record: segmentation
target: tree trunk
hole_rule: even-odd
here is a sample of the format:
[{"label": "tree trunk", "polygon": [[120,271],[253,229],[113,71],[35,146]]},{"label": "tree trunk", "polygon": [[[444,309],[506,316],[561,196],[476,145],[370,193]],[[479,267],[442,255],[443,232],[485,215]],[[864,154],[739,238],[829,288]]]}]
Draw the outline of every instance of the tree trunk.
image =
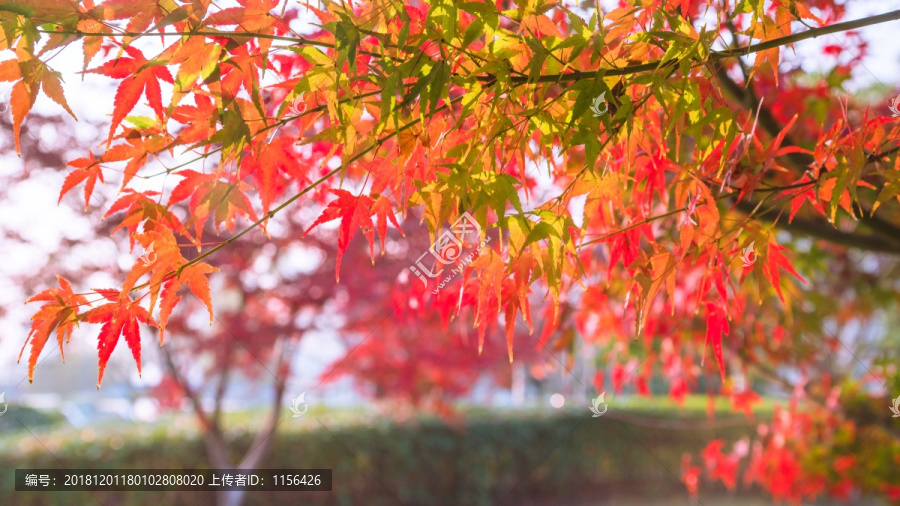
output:
[{"label": "tree trunk", "polygon": [[[271,446],[275,431],[279,424],[279,413],[282,409],[282,403],[287,381],[290,371],[290,361],[293,356],[293,347],[281,341],[280,346],[276,346],[275,356],[280,358],[277,368],[276,385],[272,403],[267,421],[264,426],[257,434],[252,444],[236,468],[243,470],[255,470],[262,462]],[[221,491],[217,495],[217,506],[241,506],[246,495],[246,490]],[[222,442],[221,448],[227,454],[227,445],[222,437],[218,439]]]},{"label": "tree trunk", "polygon": [[[204,431],[204,440],[209,464],[216,469],[233,469],[228,450],[228,443],[221,428],[221,407],[231,369],[231,361],[228,362],[215,392],[215,407],[211,415],[204,410],[200,397],[180,374],[168,349],[162,348],[163,357],[170,373],[188,398]],[[276,345],[273,356],[278,357],[275,391],[267,422],[257,434],[252,444],[236,468],[242,470],[255,470],[261,464],[271,445],[278,423],[287,380],[290,374],[290,363],[295,348],[281,339]],[[229,490],[215,493],[217,506],[241,506],[246,494],[246,490]]]}]

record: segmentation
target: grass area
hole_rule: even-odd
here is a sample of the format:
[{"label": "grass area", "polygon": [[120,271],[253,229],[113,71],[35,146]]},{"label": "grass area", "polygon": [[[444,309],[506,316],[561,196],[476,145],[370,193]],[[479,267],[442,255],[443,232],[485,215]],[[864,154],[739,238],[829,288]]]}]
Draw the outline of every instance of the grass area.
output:
[{"label": "grass area", "polygon": [[[632,395],[620,397],[618,402],[615,397],[607,395],[606,400],[612,407],[614,405],[624,410],[650,412],[658,411],[667,415],[686,416],[692,416],[705,415],[708,409],[709,399],[707,395],[690,395],[686,396],[682,405],[677,404],[670,396],[653,396],[649,397]],[[762,397],[760,402],[754,405],[752,411],[755,416],[766,417],[771,416],[776,405],[785,403],[786,399],[781,399],[769,397]],[[726,416],[744,416],[733,411],[729,398],[718,396],[714,398],[714,411],[717,417]]]},{"label": "grass area", "polygon": [[[103,422],[87,428],[77,429],[70,426],[58,413],[25,408],[19,413],[12,406],[7,416],[0,420],[7,424],[0,429],[0,454],[35,451],[43,447],[52,452],[74,444],[108,444],[114,449],[122,447],[127,441],[197,438],[199,425],[191,412],[169,412],[152,423],[125,421]],[[727,421],[743,424],[770,418],[779,399],[765,398],[753,408],[754,420],[747,420],[742,413],[734,413],[727,398],[715,398],[714,418],[707,417],[708,399],[706,395],[689,395],[680,406],[668,396],[606,396],[611,418],[619,411],[632,416],[629,420],[640,423],[636,416],[651,422],[657,420]],[[362,407],[336,409],[322,406],[312,406],[303,418],[291,418],[287,412],[281,415],[285,421],[278,426],[279,433],[296,434],[319,430],[324,425],[333,429],[351,429],[355,427],[382,428],[445,421],[433,415],[420,414],[402,421],[392,419],[387,410]],[[498,410],[481,406],[463,406],[460,412],[460,417],[449,422],[456,424],[503,420],[513,417],[527,419],[548,419],[562,414],[575,415],[587,409],[570,406],[561,410],[553,410],[545,406]],[[264,408],[223,413],[224,427],[229,435],[236,436],[255,432],[268,414]],[[23,424],[34,437],[23,437]],[[22,424],[14,423],[17,417],[22,419]]]}]

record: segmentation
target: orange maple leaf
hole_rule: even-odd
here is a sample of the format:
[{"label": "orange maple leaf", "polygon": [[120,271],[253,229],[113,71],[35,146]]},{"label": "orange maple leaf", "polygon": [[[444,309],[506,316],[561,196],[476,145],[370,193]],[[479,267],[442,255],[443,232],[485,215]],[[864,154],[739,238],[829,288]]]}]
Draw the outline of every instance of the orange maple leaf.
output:
[{"label": "orange maple leaf", "polygon": [[[485,336],[488,324],[498,319],[503,301],[504,282],[507,278],[507,266],[499,254],[493,250],[488,249],[471,262],[469,266],[478,271],[472,282],[474,290],[466,293],[466,299],[474,298],[475,312],[475,321],[473,325],[479,329],[478,354],[482,353]],[[515,324],[516,308],[516,299],[514,294],[508,294],[510,304],[505,307],[508,352],[510,363],[513,359],[512,346],[513,328]]]},{"label": "orange maple leaf", "polygon": [[213,317],[213,312],[210,289],[206,275],[219,270],[205,263],[188,265],[188,261],[180,254],[180,247],[171,231],[167,229],[134,235],[147,251],[153,250],[153,257],[142,256],[137,259],[123,284],[123,295],[132,290],[140,278],[149,273],[150,277],[149,282],[150,302],[148,310],[151,314],[162,296],[160,307],[160,344],[164,339],[165,326],[172,310],[180,299],[176,293],[182,284],[187,286],[195,296],[203,302],[209,310],[211,324]]},{"label": "orange maple leaf", "polygon": [[29,366],[29,382],[33,381],[33,373],[39,356],[51,333],[56,330],[61,355],[64,361],[63,343],[70,339],[74,327],[78,325],[79,315],[78,306],[89,304],[87,299],[81,295],[73,293],[70,283],[61,276],[57,276],[60,288],[51,288],[44,291],[27,300],[26,303],[40,301],[46,302],[32,318],[32,327],[20,353],[18,360],[21,360],[23,353],[29,342],[31,343],[31,350],[28,362]]},{"label": "orange maple leaf", "polygon": [[126,129],[121,136],[126,142],[111,146],[101,157],[101,161],[105,163],[123,161],[128,161],[124,169],[124,175],[121,189],[125,188],[141,167],[145,165],[149,156],[165,150],[168,139],[161,135],[143,135],[135,129]]},{"label": "orange maple leaf", "polygon": [[17,49],[17,60],[8,60],[0,63],[0,81],[16,81],[12,89],[9,100],[13,119],[13,129],[17,155],[20,155],[20,132],[22,123],[36,101],[39,89],[43,91],[46,95],[65,109],[73,118],[78,119],[68,106],[59,77],[52,69],[24,49]]},{"label": "orange maple leaf", "polygon": [[67,175],[60,192],[58,200],[58,204],[66,193],[82,182],[85,182],[84,194],[85,202],[85,212],[87,212],[91,196],[98,178],[101,183],[105,183],[100,165],[100,161],[93,156],[93,153],[89,153],[89,157],[76,159],[67,164],[77,168]]},{"label": "orange maple leaf", "polygon": [[167,276],[171,276],[179,267],[188,262],[180,253],[180,249],[173,234],[170,230],[163,229],[162,231],[154,231],[142,234],[135,234],[134,236],[147,252],[153,250],[150,255],[145,255],[136,259],[131,271],[127,275],[122,286],[122,292],[123,296],[133,290],[139,279],[150,272],[150,300],[149,311],[152,312],[157,301],[162,284]]},{"label": "orange maple leaf", "polygon": [[[244,8],[239,8],[227,9],[232,16],[239,16],[237,24],[239,28],[247,33],[266,35],[273,35],[277,19],[268,12],[278,6],[278,0],[238,0],[238,3]],[[258,43],[260,47],[260,53],[264,54],[268,53],[272,40],[267,38],[258,38]]]},{"label": "orange maple leaf", "polygon": [[196,231],[197,239],[201,236],[204,225],[209,215],[213,213],[215,226],[218,233],[220,225],[224,223],[229,231],[233,231],[237,215],[242,215],[255,222],[258,218],[249,199],[243,191],[253,188],[246,183],[240,182],[234,183],[220,180],[216,174],[205,174],[190,170],[183,170],[175,174],[185,178],[171,191],[169,205],[190,197],[189,208]]},{"label": "orange maple leaf", "polygon": [[783,268],[806,285],[809,283],[796,271],[782,252],[788,249],[773,242],[769,243],[764,251],[765,257],[765,262],[763,266],[763,273],[773,286],[782,302],[784,301],[781,285],[781,280],[779,268]]},{"label": "orange maple leaf", "polygon": [[111,235],[123,227],[130,232],[129,238],[132,249],[138,227],[142,222],[144,231],[157,230],[180,230],[182,234],[187,235],[184,231],[184,227],[175,215],[169,211],[167,207],[158,203],[150,197],[159,194],[153,191],[137,192],[131,189],[125,189],[122,193],[126,194],[114,203],[103,217],[105,219],[122,210],[126,210],[126,216],[112,232]]},{"label": "orange maple leaf", "polygon": [[205,263],[201,263],[188,266],[182,270],[178,276],[167,280],[162,290],[159,319],[160,319],[160,345],[162,345],[164,338],[165,327],[172,310],[181,298],[177,293],[180,287],[184,285],[207,307],[210,317],[210,325],[213,320],[213,310],[211,298],[211,292],[206,274],[220,270]]},{"label": "orange maple leaf", "polygon": [[[207,96],[195,92],[194,97],[195,106],[181,104],[176,107],[170,118],[186,126],[179,132],[175,143],[189,145],[211,138],[217,131],[217,120],[219,116],[219,112],[213,100]],[[208,145],[206,149],[211,149]]]}]

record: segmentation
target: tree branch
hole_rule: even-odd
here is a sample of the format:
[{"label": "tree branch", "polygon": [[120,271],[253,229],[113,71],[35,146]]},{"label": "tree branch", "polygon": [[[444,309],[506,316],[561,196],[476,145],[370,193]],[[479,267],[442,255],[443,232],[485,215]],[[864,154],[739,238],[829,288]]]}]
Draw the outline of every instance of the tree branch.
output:
[{"label": "tree branch", "polygon": [[189,385],[186,380],[181,377],[173,360],[169,349],[165,347],[160,347],[165,362],[170,374],[191,402],[195,414],[200,421],[204,432],[204,441],[211,464],[217,468],[226,469],[231,468],[231,463],[224,438],[217,419],[210,419],[203,408],[199,395]]},{"label": "tree branch", "polygon": [[[688,205],[684,207],[646,218],[643,220],[597,238],[583,242],[579,248],[598,242],[600,242],[616,235],[663,218],[688,210]],[[784,191],[811,185],[814,182],[805,182],[779,187],[764,188],[756,190],[757,193],[779,191]],[[739,195],[741,191],[735,191],[720,195],[714,199],[717,201]]]},{"label": "tree branch", "polygon": [[777,218],[769,215],[774,211],[778,211],[780,206],[766,208],[753,214],[754,210],[759,203],[749,200],[740,200],[735,207],[746,214],[752,214],[758,220],[776,224],[781,229],[813,237],[844,246],[876,252],[900,255],[900,247],[897,243],[875,235],[841,231],[825,221],[819,221],[796,217],[791,222],[781,221],[776,222]]},{"label": "tree branch", "polygon": [[[743,56],[831,33],[836,33],[896,20],[900,20],[900,9],[882,14],[813,29],[803,32],[737,48],[711,52],[707,61],[714,61],[739,56]],[[510,78],[510,83],[517,84],[575,81],[595,78],[601,74],[605,76],[618,76],[656,70],[663,67],[676,66],[685,59],[677,58],[664,62],[658,60],[619,68],[603,69],[592,71],[578,71],[562,74],[541,75],[533,79],[528,76],[514,76]],[[166,36],[247,37],[292,42],[297,44],[333,48],[334,44],[322,42],[301,37],[291,37],[245,32],[224,32],[203,30],[186,32],[125,32],[103,33],[103,37],[117,37]],[[60,35],[97,36],[97,34],[77,31],[63,31],[39,30],[37,32]],[[476,77],[482,81],[493,81],[497,77],[490,75]],[[371,56],[384,56],[372,52]]]},{"label": "tree branch", "polygon": [[[886,13],[809,30],[787,36],[728,50],[711,52],[707,61],[714,61],[739,56],[743,56],[823,35],[840,32],[896,20],[900,20],[900,9]],[[655,70],[667,66],[676,66],[685,59],[678,58],[665,62],[658,60],[619,68],[605,69],[599,69],[595,71],[578,71],[564,74],[542,75],[534,79],[515,77],[510,78],[511,82],[517,84],[540,82],[561,82],[595,78],[600,75],[607,76],[620,76]],[[479,79],[492,80],[493,76],[480,76]]]},{"label": "tree branch", "polygon": [[[275,208],[271,210],[256,221],[218,245],[187,262],[178,269],[168,272],[159,283],[163,282],[180,273],[184,268],[197,263],[216,252],[224,248],[272,217],[310,191],[367,154],[381,146],[385,142],[406,130],[420,123],[422,118],[412,121],[379,139],[370,146],[364,149],[352,157],[344,164],[337,167],[297,193]],[[435,114],[449,108],[449,106],[463,100],[465,95],[452,99],[448,103],[433,110],[424,117],[429,118]],[[141,289],[150,286],[152,282],[148,282],[135,286],[130,291]]]},{"label": "tree branch", "polygon": [[[258,468],[271,447],[275,431],[278,425],[279,418],[278,414],[281,410],[287,380],[290,373],[290,360],[294,356],[292,347],[285,345],[285,337],[277,341],[273,351],[273,356],[278,357],[275,393],[267,421],[257,434],[246,453],[238,465],[236,469],[253,470]],[[221,506],[241,506],[247,490],[232,490],[220,492]]]},{"label": "tree branch", "polygon": [[[900,443],[900,432],[891,423],[891,419],[876,413],[863,409],[850,410],[842,409],[844,416],[858,425],[865,426],[874,426],[882,430]],[[757,360],[753,360],[745,353],[739,351],[738,354],[744,362],[750,366],[755,371],[770,380],[777,383],[788,391],[792,390],[797,386],[779,374],[771,367]],[[824,409],[828,409],[826,399],[805,387],[804,392],[808,401]],[[840,384],[839,380],[833,384]]]},{"label": "tree branch", "polygon": [[221,413],[224,396],[233,370],[232,365],[232,359],[235,348],[230,346],[226,353],[226,359],[225,359],[215,393],[215,405],[212,417],[216,425],[219,426],[221,421]]},{"label": "tree branch", "polygon": [[293,349],[285,344],[285,338],[280,338],[273,350],[273,356],[278,357],[278,363],[276,369],[277,373],[275,391],[266,424],[261,428],[247,453],[241,461],[238,467],[240,469],[256,469],[267,452],[271,443],[272,437],[277,427],[279,418],[278,414],[282,409],[282,403],[287,381],[290,374],[290,369],[288,365],[293,357]]},{"label": "tree branch", "polygon": [[[859,221],[878,234],[876,235],[841,231],[823,220],[815,220],[795,218],[789,223],[777,222],[775,218],[765,219],[783,229],[801,233],[838,244],[878,252],[900,254],[900,227],[876,216],[859,202],[854,202],[859,211]],[[754,97],[749,88],[742,88],[729,77],[724,69],[720,67],[716,71],[716,76],[722,87],[747,109],[758,111],[758,123],[770,136],[775,137],[783,130],[783,126],[776,120],[767,107],[761,104]],[[814,162],[814,158],[809,154],[793,151],[785,156],[792,168],[802,175]],[[883,152],[869,154],[866,159],[867,164],[897,152],[899,146]],[[758,204],[751,200],[737,202],[736,209],[749,214]],[[787,133],[783,139],[782,146],[799,146]],[[775,208],[768,208],[757,216],[761,217],[770,212]]]}]

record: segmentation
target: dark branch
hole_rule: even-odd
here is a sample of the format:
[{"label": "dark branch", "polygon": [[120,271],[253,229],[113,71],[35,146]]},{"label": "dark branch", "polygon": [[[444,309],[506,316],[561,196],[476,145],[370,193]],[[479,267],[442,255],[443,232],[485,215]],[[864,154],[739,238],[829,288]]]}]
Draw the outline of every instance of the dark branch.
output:
[{"label": "dark branch", "polygon": [[[876,235],[840,231],[826,221],[795,218],[790,224],[780,220],[776,224],[779,228],[800,233],[850,247],[894,254],[900,254],[900,227],[877,216],[860,202],[856,202],[860,222],[873,231]],[[775,137],[780,133],[783,127],[765,106],[761,106],[749,89],[745,89],[733,81],[721,67],[716,70],[716,76],[722,88],[746,108],[753,111],[758,111],[758,123],[770,136]],[[794,152],[785,156],[790,166],[800,174],[806,171],[814,162],[814,157],[805,153]],[[737,204],[736,209],[751,215],[758,203],[748,199]],[[898,152],[898,147],[883,152],[867,156],[866,163],[870,163]],[[799,146],[789,135],[785,135],[781,146]],[[771,212],[775,208],[769,208],[758,216]],[[770,222],[775,222],[775,217],[763,218]]]},{"label": "dark branch", "polygon": [[[827,222],[796,217],[790,222],[779,220],[776,225],[780,228],[788,231],[813,237],[849,247],[863,249],[868,251],[900,255],[900,247],[897,243],[875,235],[841,231]],[[752,213],[759,203],[749,200],[742,200],[736,204],[736,209],[747,214],[751,214],[760,221],[775,222],[776,218],[775,212],[779,210],[780,206],[764,208],[764,210]]]},{"label": "dark branch", "polygon": [[[900,9],[883,14],[813,29],[783,37],[728,50],[711,52],[707,61],[713,61],[751,54],[823,35],[851,30],[858,28],[900,19]],[[676,66],[684,59],[673,59],[664,63],[659,60],[620,68],[604,69],[597,71],[578,71],[564,74],[542,75],[533,80],[526,77],[511,77],[510,82],[517,84],[540,82],[563,82],[594,78],[601,74],[605,76],[616,76],[656,70],[662,67],[671,66]]]}]

